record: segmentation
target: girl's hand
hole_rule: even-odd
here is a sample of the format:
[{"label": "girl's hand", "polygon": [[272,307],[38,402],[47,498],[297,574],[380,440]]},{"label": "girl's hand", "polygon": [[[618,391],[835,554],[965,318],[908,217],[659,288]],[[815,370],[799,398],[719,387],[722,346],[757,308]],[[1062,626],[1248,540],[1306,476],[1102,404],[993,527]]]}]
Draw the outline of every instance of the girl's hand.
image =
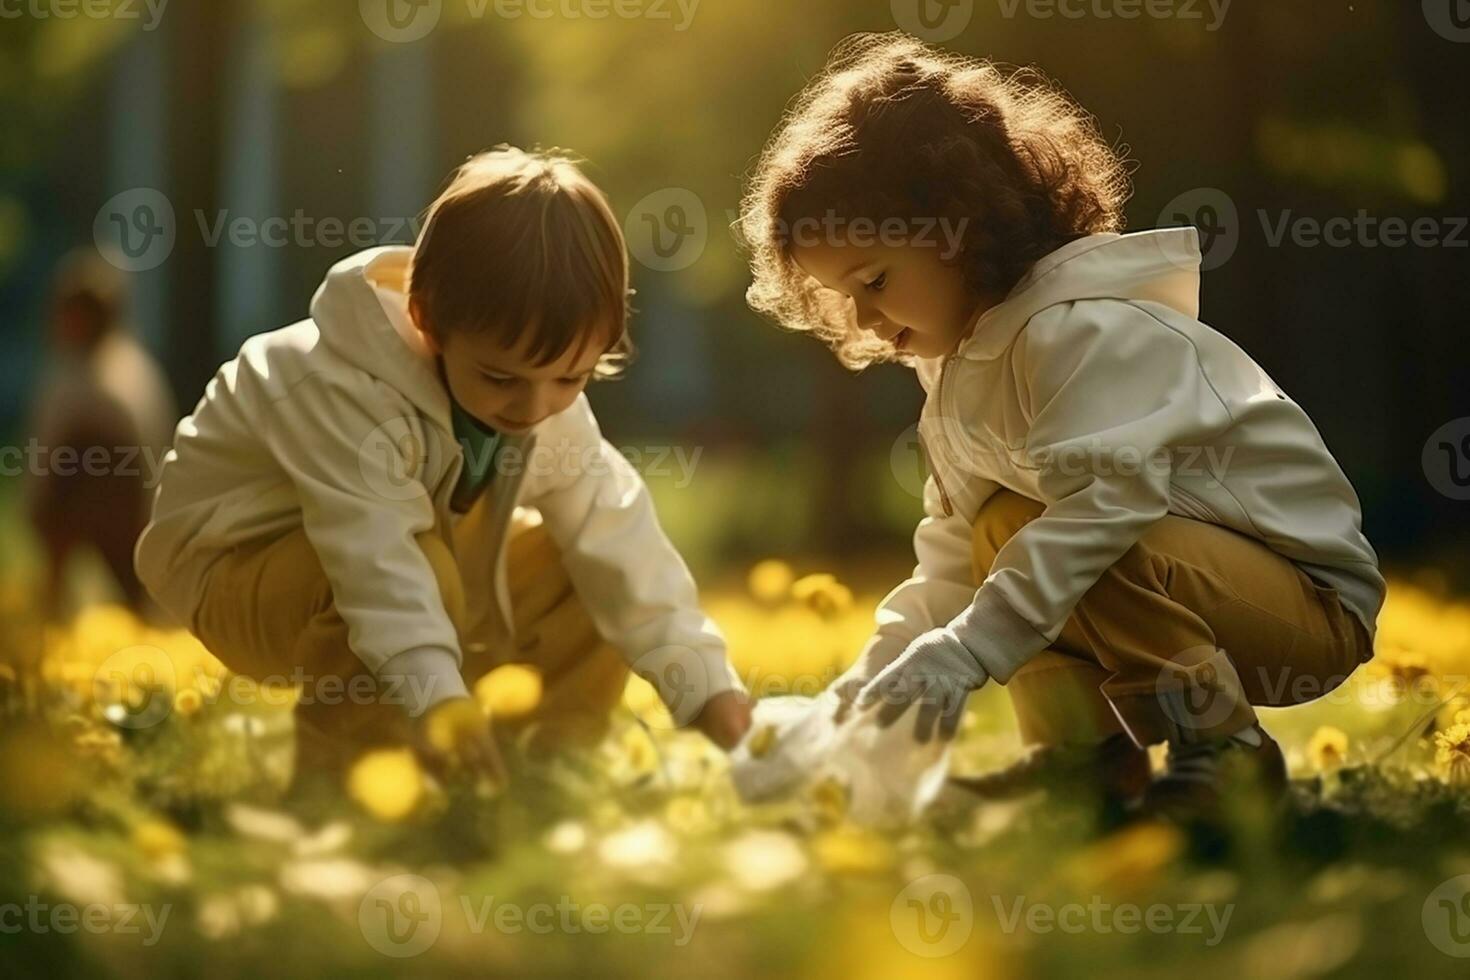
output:
[{"label": "girl's hand", "polygon": [[748,695],[740,691],[731,690],[717,694],[705,703],[692,725],[722,749],[729,751],[739,743],[752,724],[752,710]]},{"label": "girl's hand", "polygon": [[944,739],[952,738],[957,732],[969,693],[985,684],[990,675],[950,627],[939,627],[922,634],[910,643],[906,651],[867,684],[858,695],[855,709],[862,711],[881,703],[876,720],[880,727],[889,727],[913,704],[920,705],[915,717],[915,737],[920,742],[927,742],[937,734]]}]

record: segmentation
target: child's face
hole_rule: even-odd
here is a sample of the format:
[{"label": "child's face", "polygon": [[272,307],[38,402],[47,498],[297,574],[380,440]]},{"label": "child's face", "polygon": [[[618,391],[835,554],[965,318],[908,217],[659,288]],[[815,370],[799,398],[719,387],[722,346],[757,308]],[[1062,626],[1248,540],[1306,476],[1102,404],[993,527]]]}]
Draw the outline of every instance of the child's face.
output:
[{"label": "child's face", "polygon": [[941,357],[952,353],[969,333],[983,304],[967,288],[961,270],[942,261],[937,249],[906,245],[865,245],[821,243],[795,246],[792,256],[800,267],[825,287],[847,295],[854,302],[857,325],[887,341],[903,353],[926,357]]},{"label": "child's face", "polygon": [[574,347],[552,364],[536,365],[527,353],[529,334],[513,348],[503,347],[493,332],[458,332],[452,333],[441,343],[428,332],[423,333],[431,349],[441,357],[444,373],[452,398],[477,420],[501,432],[519,435],[542,421],[569,408],[589,382],[604,351],[596,343],[579,352]]}]

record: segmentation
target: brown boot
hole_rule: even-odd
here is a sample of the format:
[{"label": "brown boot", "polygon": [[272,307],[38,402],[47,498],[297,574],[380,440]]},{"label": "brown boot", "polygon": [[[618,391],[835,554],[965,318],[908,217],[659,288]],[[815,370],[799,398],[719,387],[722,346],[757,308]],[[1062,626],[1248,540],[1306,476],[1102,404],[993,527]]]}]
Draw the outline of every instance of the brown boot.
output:
[{"label": "brown boot", "polygon": [[977,777],[951,779],[950,783],[985,799],[995,800],[1012,799],[1039,791],[1065,798],[1089,798],[1125,803],[1138,799],[1149,786],[1150,772],[1148,753],[1136,746],[1127,735],[1115,734],[1098,743],[1038,747],[1010,767]]},{"label": "brown boot", "polygon": [[1170,744],[1166,771],[1148,787],[1143,803],[1145,813],[1182,820],[1207,819],[1219,816],[1227,795],[1256,794],[1271,804],[1278,805],[1284,801],[1289,784],[1285,759],[1278,744],[1257,724],[1236,735],[1194,743]]}]

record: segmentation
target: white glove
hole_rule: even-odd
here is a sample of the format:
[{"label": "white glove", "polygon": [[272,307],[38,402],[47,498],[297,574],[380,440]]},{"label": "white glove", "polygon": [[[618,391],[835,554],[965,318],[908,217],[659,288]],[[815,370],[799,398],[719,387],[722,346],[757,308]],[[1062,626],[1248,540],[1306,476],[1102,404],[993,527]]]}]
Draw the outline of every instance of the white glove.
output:
[{"label": "white glove", "polygon": [[856,709],[863,710],[882,701],[877,720],[880,727],[887,727],[900,717],[912,703],[920,703],[915,726],[915,736],[921,742],[929,741],[937,731],[942,738],[952,738],[957,731],[969,692],[984,686],[990,675],[951,627],[933,628],[911,641],[903,653],[861,688],[856,700]]}]

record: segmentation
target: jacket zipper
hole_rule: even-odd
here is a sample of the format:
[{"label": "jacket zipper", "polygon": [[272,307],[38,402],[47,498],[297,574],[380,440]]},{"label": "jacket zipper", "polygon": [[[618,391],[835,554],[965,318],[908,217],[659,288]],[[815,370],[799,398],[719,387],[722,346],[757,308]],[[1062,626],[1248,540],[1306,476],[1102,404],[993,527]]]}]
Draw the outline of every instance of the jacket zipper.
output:
[{"label": "jacket zipper", "polygon": [[[930,452],[921,432],[919,438],[920,447],[925,456],[929,471],[934,478],[940,497],[943,510],[946,517],[952,517],[955,511],[950,498],[944,486],[933,456]],[[941,373],[936,390],[936,399],[940,407],[940,414],[943,419],[943,405],[942,396],[944,379],[954,355],[950,354],[946,359],[941,369]]]}]

